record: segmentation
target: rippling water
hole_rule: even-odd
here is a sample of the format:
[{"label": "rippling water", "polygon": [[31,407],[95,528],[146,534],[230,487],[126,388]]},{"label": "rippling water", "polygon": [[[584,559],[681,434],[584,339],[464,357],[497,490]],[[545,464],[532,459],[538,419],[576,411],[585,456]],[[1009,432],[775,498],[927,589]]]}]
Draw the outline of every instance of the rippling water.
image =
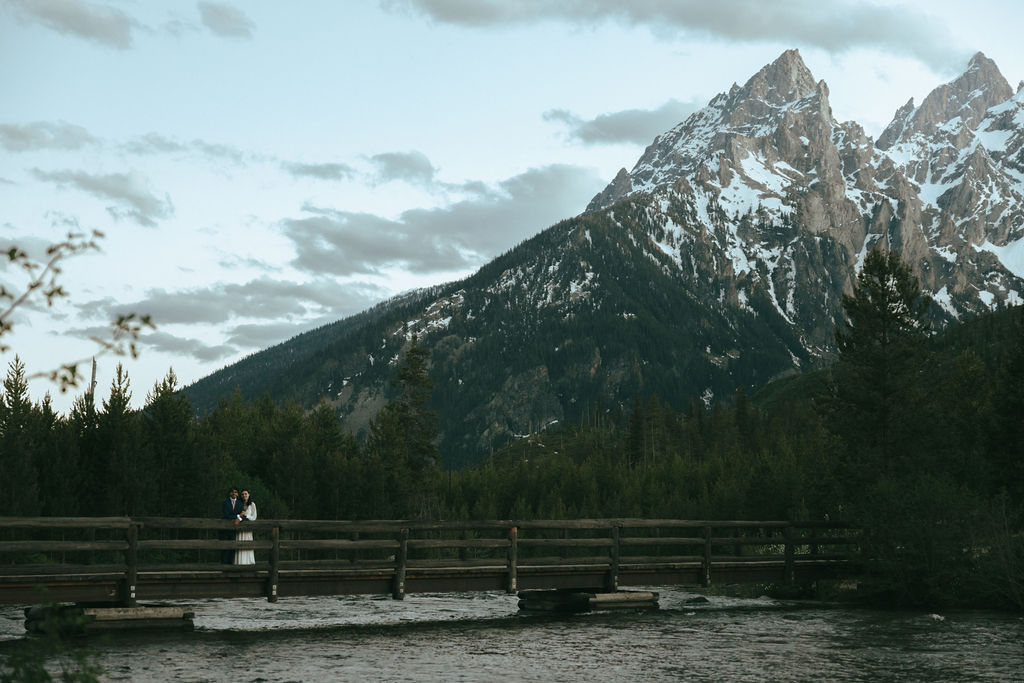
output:
[{"label": "rippling water", "polygon": [[[127,633],[84,639],[82,645],[95,651],[109,681],[314,681],[337,680],[433,681],[624,681],[628,680],[829,681],[1024,681],[1024,617],[986,612],[915,613],[834,608],[808,603],[709,596],[707,604],[689,604],[696,594],[661,587],[661,610],[645,612],[614,612],[556,617],[520,615],[515,596],[476,593],[468,594],[410,595],[403,601],[368,596],[284,599],[276,605],[257,600],[188,601],[196,610],[196,630],[191,633]],[[0,612],[0,659],[24,643],[22,610],[4,607]]]}]

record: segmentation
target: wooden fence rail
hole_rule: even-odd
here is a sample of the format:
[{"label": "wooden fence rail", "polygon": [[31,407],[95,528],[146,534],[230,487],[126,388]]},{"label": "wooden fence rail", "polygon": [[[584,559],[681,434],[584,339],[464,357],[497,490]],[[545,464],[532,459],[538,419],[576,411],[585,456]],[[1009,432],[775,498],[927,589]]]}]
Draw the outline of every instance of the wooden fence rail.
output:
[{"label": "wooden fence rail", "polygon": [[[260,520],[242,523],[255,541],[221,540],[219,532],[239,530],[233,522],[213,519],[144,517],[124,518],[0,517],[0,603],[28,604],[54,600],[109,602],[132,606],[140,599],[264,596],[274,602],[281,596],[384,592],[398,599],[412,591],[507,590],[557,588],[616,590],[623,585],[709,584],[715,582],[770,581],[788,582],[832,576],[849,568],[849,556],[857,549],[858,534],[846,524],[832,522],[611,519],[431,521],[399,520]],[[255,550],[258,562],[252,565],[226,565],[219,562],[222,550]]]}]

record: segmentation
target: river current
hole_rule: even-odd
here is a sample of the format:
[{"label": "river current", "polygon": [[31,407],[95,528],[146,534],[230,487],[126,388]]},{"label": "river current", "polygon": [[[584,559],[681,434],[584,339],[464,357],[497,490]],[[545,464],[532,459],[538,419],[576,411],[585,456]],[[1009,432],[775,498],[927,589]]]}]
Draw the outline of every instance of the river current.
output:
[{"label": "river current", "polygon": [[[643,612],[603,612],[566,616],[521,615],[515,596],[485,593],[408,595],[403,602],[373,595],[283,599],[274,605],[261,600],[188,600],[196,610],[195,631],[188,633],[121,633],[83,638],[77,644],[91,651],[110,681],[625,681],[1024,681],[1024,616],[978,611],[943,612],[881,611],[761,598],[706,597],[675,588],[658,587],[661,609]],[[0,661],[25,643],[22,608],[0,607]]]}]

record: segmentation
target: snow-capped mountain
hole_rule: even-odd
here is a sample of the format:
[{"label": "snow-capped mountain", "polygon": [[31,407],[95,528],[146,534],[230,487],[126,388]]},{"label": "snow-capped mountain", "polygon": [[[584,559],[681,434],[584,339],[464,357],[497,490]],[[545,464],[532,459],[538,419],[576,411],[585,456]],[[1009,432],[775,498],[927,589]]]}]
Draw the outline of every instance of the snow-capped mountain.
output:
[{"label": "snow-capped mountain", "polygon": [[[704,242],[717,263],[718,274],[736,280],[735,304],[742,305],[751,288],[766,287],[781,316],[798,327],[812,349],[827,350],[842,291],[847,289],[866,250],[876,243],[899,250],[915,269],[947,319],[1022,302],[1024,287],[1024,94],[1014,93],[993,62],[978,52],[960,77],[934,90],[918,108],[910,99],[874,144],[855,122],[838,123],[832,115],[827,84],[814,80],[796,50],[789,50],[741,86],[736,85],[651,144],[630,173],[623,169],[587,209],[604,210],[625,197],[645,195],[653,206],[672,206],[691,217],[684,241]],[[743,230],[744,217],[753,213],[762,224],[776,225],[787,214],[792,227],[785,233]]]},{"label": "snow-capped mountain", "polygon": [[511,439],[561,421],[592,420],[655,394],[680,409],[690,402],[728,397],[739,387],[756,387],[781,374],[803,368],[832,351],[843,291],[849,291],[866,251],[875,243],[900,250],[935,299],[934,316],[939,326],[980,311],[1019,304],[1024,296],[1024,94],[1013,92],[992,62],[979,53],[961,76],[931,93],[918,108],[912,101],[901,107],[876,144],[857,123],[834,120],[826,84],[815,80],[795,50],[791,50],[653,141],[630,172],[623,169],[581,214],[550,227],[459,282],[415,292],[250,357],[194,384],[185,391],[198,410],[208,410],[237,386],[248,397],[292,398],[308,406],[329,400],[353,431],[361,430],[388,398],[394,367],[413,335],[431,350],[431,374],[447,464],[476,459]]}]

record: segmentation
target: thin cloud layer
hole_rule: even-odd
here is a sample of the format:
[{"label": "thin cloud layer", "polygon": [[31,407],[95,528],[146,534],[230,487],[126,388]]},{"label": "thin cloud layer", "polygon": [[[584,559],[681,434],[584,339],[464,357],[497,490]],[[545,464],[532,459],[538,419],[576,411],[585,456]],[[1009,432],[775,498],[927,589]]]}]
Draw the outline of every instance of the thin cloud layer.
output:
[{"label": "thin cloud layer", "polygon": [[208,29],[221,36],[231,38],[252,39],[255,25],[242,11],[235,7],[226,4],[210,2],[199,2],[198,6],[202,22]]},{"label": "thin cloud layer", "polygon": [[319,316],[330,313],[341,317],[359,310],[386,296],[388,292],[375,285],[366,283],[340,283],[333,279],[319,279],[303,283],[261,277],[245,283],[218,283],[206,288],[174,291],[158,289],[149,291],[144,299],[126,304],[105,300],[94,301],[80,306],[81,312],[86,315],[101,316],[132,311],[145,312],[160,326],[179,324],[191,325],[204,324],[220,325],[236,319],[260,320],[267,319],[301,320],[310,316]]},{"label": "thin cloud layer", "polygon": [[[83,0],[6,0],[22,23],[41,25],[58,33],[86,40],[103,46],[125,51],[134,47],[136,32],[154,34],[155,30],[141,23],[124,11],[113,5]],[[252,39],[256,25],[243,11],[233,5],[215,2],[198,2],[197,7],[201,25],[217,36],[233,39]],[[163,31],[176,36],[201,30],[193,21],[176,19],[163,23]]]},{"label": "thin cloud layer", "polygon": [[[104,147],[104,141],[91,134],[85,127],[63,121],[37,121],[23,124],[9,123],[0,125],[0,148],[13,152],[27,152],[45,150],[78,150],[88,147]],[[223,160],[236,164],[242,164],[251,160],[259,160],[257,156],[230,145],[209,142],[198,138],[186,143],[155,132],[151,132],[118,145],[117,148],[129,154],[144,156],[164,154],[193,154],[197,156]],[[284,167],[291,172],[302,165],[284,163]]]},{"label": "thin cloud layer", "polygon": [[[357,180],[371,186],[400,181],[430,189],[436,187],[436,169],[424,154],[417,151],[381,153],[361,158],[370,165],[364,165],[362,171],[344,162],[309,163],[281,160],[240,149],[231,145],[212,142],[199,138],[185,141],[153,132],[131,138],[127,142],[107,144],[83,127],[63,121],[37,121],[23,124],[12,123],[0,124],[0,148],[13,152],[28,152],[46,150],[60,150],[73,151],[89,147],[117,149],[127,154],[139,156],[194,156],[213,161],[225,161],[240,166],[252,163],[268,163],[276,165],[280,170],[294,177],[315,178],[330,181]],[[45,179],[70,183],[66,172],[62,174],[51,174]],[[80,182],[75,184],[85,186],[91,183]]]},{"label": "thin cloud layer", "polygon": [[439,22],[476,28],[554,20],[587,25],[608,21],[647,28],[658,37],[671,38],[681,34],[696,34],[733,41],[750,42],[795,43],[817,47],[834,54],[862,47],[880,48],[892,54],[911,56],[943,72],[956,68],[962,63],[965,52],[954,48],[956,42],[949,28],[938,24],[927,14],[900,6],[868,4],[851,0],[835,0],[825,3],[815,0],[788,0],[784,2],[766,2],[762,0],[725,0],[713,3],[702,0],[571,0],[563,2],[544,0],[479,0],[472,2],[457,0],[380,0],[386,9],[413,11]]},{"label": "thin cloud layer", "polygon": [[137,137],[122,145],[122,149],[129,153],[139,155],[174,154],[195,154],[199,156],[228,161],[235,164],[243,164],[253,156],[231,145],[211,143],[201,139],[195,139],[190,142],[184,142],[166,137],[154,132]]},{"label": "thin cloud layer", "polygon": [[258,348],[263,349],[285,341],[303,333],[339,319],[334,316],[326,320],[322,319],[304,321],[300,323],[282,322],[275,322],[259,324],[253,323],[242,324],[233,327],[227,341],[239,348],[246,349]]},{"label": "thin cloud layer", "polygon": [[281,168],[294,177],[309,177],[323,180],[336,181],[353,179],[357,174],[355,169],[345,163],[312,163],[282,162]]},{"label": "thin cloud layer", "polygon": [[428,159],[423,153],[416,151],[408,152],[394,152],[378,154],[368,158],[376,170],[376,182],[383,183],[397,180],[416,185],[428,186],[433,183],[436,170]]},{"label": "thin cloud layer", "polygon": [[22,21],[38,23],[61,34],[70,35],[100,44],[104,46],[122,50],[131,48],[133,44],[133,31],[141,28],[140,24],[120,9],[107,5],[85,2],[81,0],[7,0],[13,6]]},{"label": "thin cloud layer", "polygon": [[0,124],[0,147],[12,152],[22,152],[48,149],[75,150],[98,144],[99,140],[90,134],[85,128],[62,121],[53,122],[37,121],[26,124]]},{"label": "thin cloud layer", "polygon": [[240,349],[232,344],[208,344],[195,338],[178,336],[162,331],[157,331],[141,335],[140,340],[141,344],[147,351],[168,353],[179,356],[190,356],[202,362],[215,362],[229,358],[239,353]]},{"label": "thin cloud layer", "polygon": [[[145,298],[127,304],[107,298],[82,303],[76,307],[78,317],[83,320],[97,320],[131,312],[150,315],[158,330],[142,334],[140,340],[148,351],[190,356],[201,362],[219,361],[243,351],[262,348],[284,341],[301,333],[364,310],[389,295],[389,291],[371,283],[340,283],[334,278],[320,278],[304,283],[262,277],[245,283],[218,283],[206,288],[179,291],[151,290]],[[213,327],[228,337],[223,343],[208,343],[189,336],[175,335],[169,328],[177,325]],[[104,337],[109,334],[109,327],[90,325],[66,332],[83,338]]]},{"label": "thin cloud layer", "polygon": [[473,182],[462,187],[468,198],[443,208],[407,210],[394,220],[366,213],[347,212],[307,206],[308,217],[281,221],[283,232],[293,243],[297,256],[291,264],[306,272],[336,276],[379,273],[388,268],[402,268],[418,274],[450,272],[476,266],[563,218],[580,212],[604,183],[593,170],[564,165],[554,165],[531,170],[501,182],[495,189]]},{"label": "thin cloud layer", "polygon": [[173,215],[174,208],[169,197],[162,199],[150,192],[144,179],[135,174],[119,174],[95,175],[82,171],[65,170],[49,172],[35,169],[34,174],[37,179],[53,183],[59,187],[71,187],[95,196],[101,199],[113,201],[115,205],[106,208],[114,218],[132,220],[146,227],[155,227],[159,219],[167,218]]},{"label": "thin cloud layer", "polygon": [[654,110],[634,109],[611,113],[602,114],[593,119],[586,120],[565,109],[555,109],[545,112],[543,116],[545,120],[564,124],[568,130],[568,137],[587,145],[628,143],[645,145],[650,143],[654,137],[670,129],[687,118],[691,114],[699,109],[702,105],[696,101],[684,102],[673,99]]},{"label": "thin cloud layer", "polygon": [[184,143],[166,137],[154,132],[145,135],[137,137],[123,145],[123,149],[129,153],[141,155],[158,154],[168,154],[188,152],[191,148]]},{"label": "thin cloud layer", "polygon": [[[171,354],[177,356],[190,356],[202,362],[213,362],[225,359],[238,354],[240,349],[229,344],[209,344],[193,338],[177,336],[161,330],[142,333],[139,338],[139,344],[146,352],[158,352]],[[110,335],[110,326],[89,326],[66,330],[60,334],[85,340],[108,339]]]}]

